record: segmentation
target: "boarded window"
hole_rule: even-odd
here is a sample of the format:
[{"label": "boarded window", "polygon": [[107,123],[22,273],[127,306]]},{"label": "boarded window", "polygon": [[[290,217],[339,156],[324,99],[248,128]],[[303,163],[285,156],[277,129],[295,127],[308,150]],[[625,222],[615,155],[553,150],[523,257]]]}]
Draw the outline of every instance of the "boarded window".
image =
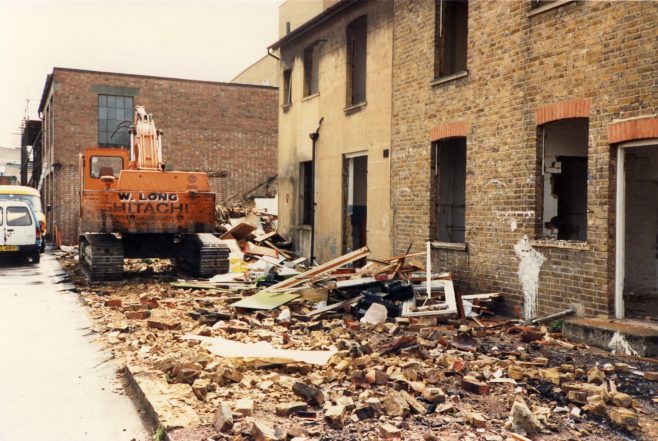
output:
[{"label": "boarded window", "polygon": [[573,118],[548,123],[539,127],[538,134],[542,176],[542,215],[541,236],[556,239],[585,241],[587,237],[587,170],[588,148],[588,118]]},{"label": "boarded window", "polygon": [[[133,117],[133,97],[123,96],[99,95],[99,109],[98,130],[99,144],[103,146],[130,146],[130,138],[129,127]],[[120,124],[125,121],[130,122],[120,127]]]},{"label": "boarded window", "polygon": [[300,175],[300,202],[299,206],[301,207],[301,225],[311,225],[313,220],[313,172],[312,161],[300,162],[300,167],[299,171]]},{"label": "boarded window", "polygon": [[435,20],[435,78],[438,78],[455,74],[466,70],[467,66],[468,9],[468,0],[435,0],[435,11],[436,15]]},{"label": "boarded window", "polygon": [[316,94],[319,92],[319,62],[320,46],[318,42],[317,42],[305,48],[303,57],[304,61],[304,96],[308,96]]},{"label": "boarded window", "polygon": [[347,97],[348,105],[354,105],[366,102],[366,69],[367,47],[367,16],[362,16],[350,23],[347,28]]},{"label": "boarded window", "polygon": [[283,103],[284,105],[292,103],[292,69],[287,69],[283,71]]},{"label": "boarded window", "polygon": [[443,140],[432,144],[432,163],[433,187],[432,195],[434,200],[433,209],[433,236],[435,240],[451,243],[465,243],[465,200],[466,178],[466,138],[461,137]]}]

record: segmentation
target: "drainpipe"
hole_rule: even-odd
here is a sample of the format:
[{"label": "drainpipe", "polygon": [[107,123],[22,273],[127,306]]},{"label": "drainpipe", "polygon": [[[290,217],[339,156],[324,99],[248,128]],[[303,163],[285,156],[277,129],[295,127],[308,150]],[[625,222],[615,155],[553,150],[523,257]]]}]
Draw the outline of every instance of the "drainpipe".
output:
[{"label": "drainpipe", "polygon": [[316,128],[316,131],[309,134],[309,136],[312,141],[312,169],[311,192],[312,200],[311,223],[311,232],[310,257],[309,266],[312,266],[315,260],[314,250],[315,234],[315,208],[316,204],[315,195],[316,166],[316,143],[319,138],[319,131],[324,117],[321,117]]}]

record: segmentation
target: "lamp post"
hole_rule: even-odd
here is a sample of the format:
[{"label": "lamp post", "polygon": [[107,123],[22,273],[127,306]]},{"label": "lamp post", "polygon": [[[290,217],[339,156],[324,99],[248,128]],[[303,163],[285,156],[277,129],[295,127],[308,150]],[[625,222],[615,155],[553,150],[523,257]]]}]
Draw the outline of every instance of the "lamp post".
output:
[{"label": "lamp post", "polygon": [[320,127],[324,118],[321,117],[316,128],[315,132],[310,133],[309,136],[312,141],[312,168],[311,191],[312,202],[311,219],[311,223],[310,258],[309,265],[312,266],[315,259],[314,251],[315,233],[315,208],[316,204],[315,197],[316,163],[316,144],[319,137],[319,133]]}]

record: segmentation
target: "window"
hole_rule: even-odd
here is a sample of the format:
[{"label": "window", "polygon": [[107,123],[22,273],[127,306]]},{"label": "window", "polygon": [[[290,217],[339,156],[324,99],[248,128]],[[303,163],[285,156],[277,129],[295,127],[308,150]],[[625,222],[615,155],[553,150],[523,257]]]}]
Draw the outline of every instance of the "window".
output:
[{"label": "window", "polygon": [[347,28],[347,100],[348,106],[360,104],[366,102],[366,69],[367,47],[367,16],[362,16],[350,23]]},{"label": "window", "polygon": [[319,92],[319,61],[320,47],[319,42],[316,42],[306,48],[303,55],[304,61],[304,97],[316,94]]},{"label": "window", "polygon": [[300,162],[300,167],[299,171],[300,175],[300,193],[301,221],[301,225],[311,225],[313,218],[313,172],[312,161]]},{"label": "window", "polygon": [[3,210],[0,206],[0,227],[3,223]]},{"label": "window", "polygon": [[120,157],[92,156],[91,159],[90,176],[93,178],[99,178],[103,176],[111,176],[118,178],[123,166],[123,159]]},{"label": "window", "polygon": [[532,0],[530,1],[531,5],[531,9],[536,9],[545,6],[555,3],[556,3],[561,0]]},{"label": "window", "polygon": [[7,226],[28,226],[32,225],[32,221],[31,216],[29,210],[25,207],[7,207]]},{"label": "window", "polygon": [[538,128],[538,134],[541,162],[542,181],[541,190],[542,214],[541,237],[557,239],[585,241],[587,237],[587,170],[588,148],[588,118],[572,118],[547,123]]},{"label": "window", "polygon": [[465,243],[465,200],[466,178],[466,138],[461,137],[443,140],[432,144],[432,163],[431,167],[433,178],[433,221],[434,239],[441,242],[454,243]]},{"label": "window", "polygon": [[283,105],[292,104],[292,69],[290,68],[283,71]]},{"label": "window", "polygon": [[130,141],[129,124],[125,124],[123,127],[119,128],[119,124],[125,121],[132,122],[133,116],[133,97],[105,95],[99,95],[99,125],[98,129],[99,137],[99,144],[105,146],[130,146]]},{"label": "window", "polygon": [[435,0],[436,9],[435,10],[435,78],[445,77],[466,71],[467,65],[467,45],[468,23],[468,0]]}]

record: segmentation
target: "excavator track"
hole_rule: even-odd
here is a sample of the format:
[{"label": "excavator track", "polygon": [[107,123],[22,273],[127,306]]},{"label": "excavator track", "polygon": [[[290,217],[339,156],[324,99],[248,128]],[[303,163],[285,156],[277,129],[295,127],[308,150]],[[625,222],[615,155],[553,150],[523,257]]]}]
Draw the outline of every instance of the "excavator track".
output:
[{"label": "excavator track", "polygon": [[113,235],[104,233],[94,233],[90,234],[85,234],[80,237],[79,256],[79,264],[89,280],[94,281],[100,281],[121,280],[123,276],[123,271],[124,251],[122,242]]},{"label": "excavator track", "polygon": [[223,274],[228,272],[229,268],[229,257],[230,251],[229,247],[210,233],[188,234],[183,239],[183,250],[180,257],[177,260],[178,264],[186,271],[198,277],[207,278],[214,276],[216,274]]}]

